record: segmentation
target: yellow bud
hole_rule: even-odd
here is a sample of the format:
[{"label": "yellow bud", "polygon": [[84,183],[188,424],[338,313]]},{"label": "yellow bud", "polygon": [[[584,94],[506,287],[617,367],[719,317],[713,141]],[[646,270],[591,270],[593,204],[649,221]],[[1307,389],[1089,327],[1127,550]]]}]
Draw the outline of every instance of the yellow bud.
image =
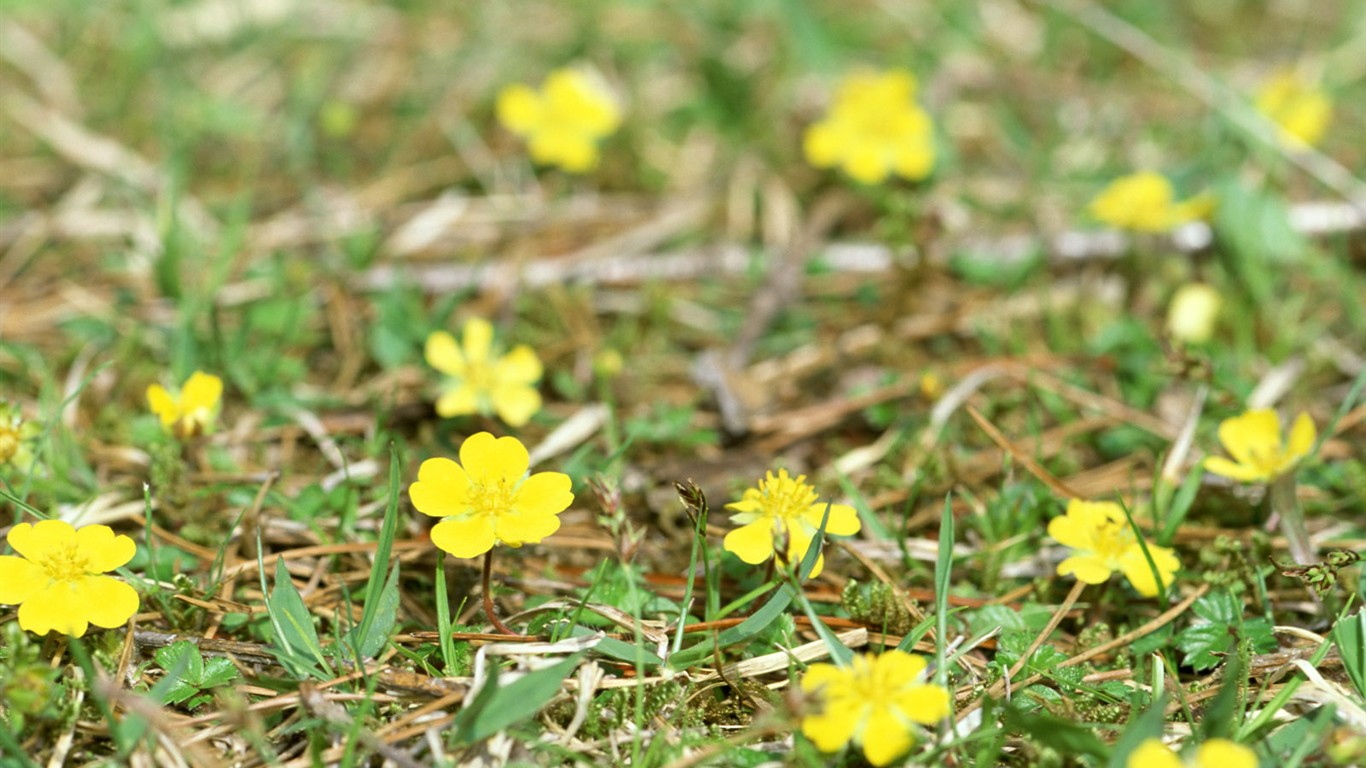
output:
[{"label": "yellow bud", "polygon": [[1204,283],[1192,283],[1183,286],[1177,290],[1170,303],[1167,321],[1167,329],[1173,339],[1179,342],[1189,344],[1200,344],[1209,341],[1213,334],[1222,299],[1216,289]]}]

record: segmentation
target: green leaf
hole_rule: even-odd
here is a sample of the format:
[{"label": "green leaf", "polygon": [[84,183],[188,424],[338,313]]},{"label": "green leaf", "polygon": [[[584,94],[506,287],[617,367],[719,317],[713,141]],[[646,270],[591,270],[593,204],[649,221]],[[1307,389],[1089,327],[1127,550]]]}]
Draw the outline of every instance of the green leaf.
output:
[{"label": "green leaf", "polygon": [[1244,621],[1241,604],[1228,590],[1217,590],[1197,600],[1191,610],[1200,619],[1177,634],[1174,639],[1176,647],[1184,653],[1184,663],[1199,671],[1213,668],[1235,650],[1238,640],[1244,638],[1251,640],[1254,653],[1267,653],[1277,648],[1271,623],[1262,617]]},{"label": "green leaf", "polygon": [[362,658],[373,658],[384,648],[388,641],[389,635],[395,624],[400,597],[398,587],[400,572],[399,562],[395,562],[381,591],[373,603],[367,597],[361,624],[353,628],[348,636],[348,641]]},{"label": "green leaf", "polygon": [[1332,635],[1347,673],[1359,695],[1366,697],[1366,612],[1359,611],[1353,615],[1339,619],[1333,628]]},{"label": "green leaf", "polygon": [[1226,738],[1231,736],[1240,719],[1238,711],[1239,688],[1247,682],[1239,655],[1235,653],[1230,655],[1223,671],[1220,687],[1214,698],[1205,709],[1199,728],[1202,741],[1214,738]]},{"label": "green leaf", "polygon": [[713,638],[709,638],[670,656],[667,662],[668,668],[677,671],[686,669],[712,656],[716,648],[747,641],[762,632],[785,611],[792,600],[792,594],[787,590],[778,590],[766,604],[738,625],[722,631]]},{"label": "green leaf", "polygon": [[1089,755],[1103,760],[1107,757],[1108,751],[1104,744],[1090,729],[1074,720],[1061,718],[1042,711],[1027,711],[1013,704],[1004,709],[1003,720],[1007,729],[1021,731],[1040,744],[1050,747],[1062,754],[1072,756]]},{"label": "green leaf", "polygon": [[277,635],[271,649],[282,664],[297,674],[304,673],[320,677],[322,673],[319,667],[326,668],[320,643],[311,615],[289,576],[284,559],[280,557],[277,561],[275,585],[267,600],[268,612]]},{"label": "green leaf", "polygon": [[509,727],[533,717],[561,690],[562,682],[576,667],[583,656],[579,652],[552,666],[529,673],[506,686],[498,685],[497,665],[490,665],[488,677],[470,705],[456,716],[452,726],[457,744],[475,744]]},{"label": "green leaf", "polygon": [[166,704],[181,704],[199,693],[204,675],[204,662],[197,647],[192,642],[181,640],[159,649],[154,654],[154,658],[166,673],[166,677],[158,685],[156,691],[160,700]]}]

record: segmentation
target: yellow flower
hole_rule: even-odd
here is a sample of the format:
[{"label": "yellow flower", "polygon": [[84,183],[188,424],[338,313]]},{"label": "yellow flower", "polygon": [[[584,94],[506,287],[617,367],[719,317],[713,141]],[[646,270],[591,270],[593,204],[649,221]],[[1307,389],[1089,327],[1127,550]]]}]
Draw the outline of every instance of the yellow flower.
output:
[{"label": "yellow flower", "polygon": [[525,345],[518,345],[506,355],[494,354],[492,342],[494,332],[491,323],[481,318],[471,318],[462,330],[463,344],[458,344],[451,334],[441,331],[433,332],[426,341],[425,356],[428,363],[437,370],[451,377],[453,385],[437,401],[436,408],[439,415],[446,418],[475,413],[495,413],[506,423],[515,427],[523,426],[541,407],[541,397],[535,386],[543,372],[542,364],[533,350]]},{"label": "yellow flower", "polygon": [[1213,334],[1221,303],[1221,296],[1214,287],[1202,283],[1192,283],[1181,286],[1172,297],[1169,307],[1167,322],[1167,329],[1173,339],[1188,344],[1201,344],[1209,341]]},{"label": "yellow flower", "polygon": [[951,698],[945,688],[920,680],[928,664],[922,657],[894,649],[877,656],[855,656],[851,667],[843,668],[828,664],[811,664],[801,682],[803,692],[818,694],[820,710],[803,718],[802,731],[822,752],[835,752],[851,741],[859,742],[868,761],[875,766],[887,765],[912,749],[917,725],[932,725],[949,715]]},{"label": "yellow flower", "polygon": [[24,420],[18,407],[4,401],[0,400],[0,465],[9,464],[27,471],[34,461],[30,444],[42,430],[38,424]]},{"label": "yellow flower", "polygon": [[883,73],[864,71],[848,75],[838,89],[833,103],[825,118],[810,126],[804,134],[803,147],[807,161],[817,168],[838,167],[855,180],[865,184],[878,184],[894,173],[910,180],[921,180],[929,175],[935,163],[932,122],[927,113],[913,101],[917,84],[911,73],[897,69]]},{"label": "yellow flower", "polygon": [[[1159,594],[1158,584],[1140,544],[1121,507],[1114,502],[1090,502],[1074,499],[1069,502],[1065,515],[1053,518],[1048,524],[1048,533],[1054,540],[1076,551],[1057,566],[1059,576],[1075,575],[1077,579],[1088,584],[1102,584],[1117,570],[1123,573],[1139,594],[1149,597]],[[1171,549],[1148,543],[1147,548],[1165,586],[1171,584],[1175,573],[1180,569],[1180,563]]]},{"label": "yellow flower", "polygon": [[1279,126],[1282,141],[1291,146],[1310,146],[1316,144],[1325,132],[1332,113],[1331,102],[1323,91],[1300,77],[1294,71],[1283,71],[1273,76],[1264,83],[1257,93],[1255,102],[1257,109]]},{"label": "yellow flower", "polygon": [[1097,220],[1116,228],[1144,232],[1167,232],[1181,224],[1208,216],[1213,209],[1213,198],[1208,195],[1201,195],[1178,203],[1174,200],[1175,192],[1170,182],[1159,173],[1143,171],[1116,179],[1089,203],[1088,212]]},{"label": "yellow flower", "polygon": [[173,396],[159,384],[152,384],[147,388],[146,395],[150,408],[160,419],[164,429],[183,438],[211,432],[220,406],[223,388],[222,380],[214,375],[195,371],[184,384],[178,396]]},{"label": "yellow flower", "polygon": [[487,552],[498,542],[515,548],[527,543],[536,543],[556,532],[561,524],[558,517],[573,501],[570,476],[557,472],[541,472],[526,476],[530,459],[524,445],[514,437],[494,438],[489,432],[480,432],[465,440],[459,451],[460,463],[444,458],[427,459],[420,465],[418,480],[409,486],[409,494],[414,507],[424,514],[444,519],[433,527],[430,538],[437,547],[457,557],[472,558]]},{"label": "yellow flower", "polygon": [[1229,740],[1220,738],[1211,739],[1200,746],[1195,752],[1193,761],[1184,761],[1158,738],[1150,738],[1139,745],[1129,756],[1126,762],[1126,768],[1257,768],[1258,761],[1253,749]]},{"label": "yellow flower", "polygon": [[1312,448],[1317,438],[1315,425],[1307,413],[1301,412],[1292,426],[1288,442],[1283,442],[1279,418],[1273,410],[1260,408],[1223,421],[1218,428],[1219,439],[1234,461],[1221,457],[1210,457],[1205,460],[1205,469],[1210,472],[1243,482],[1268,482],[1292,469]]},{"label": "yellow flower", "polygon": [[579,173],[594,169],[599,159],[597,141],[613,133],[621,123],[621,111],[610,90],[597,74],[585,69],[563,68],[549,73],[539,91],[524,84],[513,84],[502,89],[497,98],[496,113],[499,121],[510,131],[526,140],[533,160],[543,165],[556,165],[569,172]]},{"label": "yellow flower", "polygon": [[124,625],[139,607],[139,596],[131,586],[110,576],[101,575],[127,563],[135,554],[136,546],[131,538],[115,533],[105,525],[89,525],[77,529],[65,521],[45,520],[35,524],[19,523],[10,530],[6,539],[19,556],[0,556],[0,604],[19,604],[18,621],[21,629],[42,635],[54,630],[74,637],[83,637],[90,623],[106,629]]},{"label": "yellow flower", "polygon": [[[805,474],[793,479],[784,468],[776,477],[770,471],[756,488],[747,489],[740,501],[727,504],[727,508],[740,513],[731,516],[731,521],[741,526],[726,535],[723,542],[724,549],[735,554],[748,564],[760,564],[775,556],[777,541],[785,542],[784,560],[798,564],[804,558],[825,513],[827,504],[817,502],[817,492],[805,482]],[[826,533],[834,535],[851,535],[860,531],[861,525],[854,507],[841,504],[830,504]],[[823,555],[819,555],[810,577],[816,577],[823,570]]]}]

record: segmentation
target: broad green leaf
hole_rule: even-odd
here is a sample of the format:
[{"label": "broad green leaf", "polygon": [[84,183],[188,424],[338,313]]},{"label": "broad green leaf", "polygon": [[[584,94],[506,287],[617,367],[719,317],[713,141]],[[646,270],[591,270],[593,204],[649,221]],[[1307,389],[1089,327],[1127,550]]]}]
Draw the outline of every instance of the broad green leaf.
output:
[{"label": "broad green leaf", "polygon": [[320,675],[319,666],[326,668],[320,643],[311,615],[294,585],[287,570],[284,558],[279,558],[277,564],[274,588],[267,600],[267,608],[277,632],[276,645],[272,646],[273,651],[282,664],[298,673],[305,672],[316,676]]},{"label": "broad green leaf", "polygon": [[1087,755],[1102,759],[1108,758],[1108,749],[1091,729],[1075,720],[1066,719],[1041,711],[1029,711],[1013,704],[1003,710],[1004,725],[1009,729],[1023,732],[1034,740],[1065,755],[1077,757]]},{"label": "broad green leaf", "polygon": [[1347,673],[1359,695],[1366,697],[1366,611],[1359,611],[1355,614],[1340,619],[1333,628],[1332,635]]},{"label": "broad green leaf", "polygon": [[575,654],[552,666],[529,673],[506,686],[498,685],[497,665],[490,665],[488,678],[469,706],[457,715],[452,725],[456,741],[463,744],[475,744],[513,725],[532,718],[561,690],[562,682],[578,666],[582,653]]}]

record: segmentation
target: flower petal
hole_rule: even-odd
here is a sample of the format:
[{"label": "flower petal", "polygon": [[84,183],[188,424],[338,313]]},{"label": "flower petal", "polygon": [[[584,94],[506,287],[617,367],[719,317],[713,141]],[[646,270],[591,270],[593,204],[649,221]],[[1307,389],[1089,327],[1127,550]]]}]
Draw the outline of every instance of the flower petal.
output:
[{"label": "flower petal", "polygon": [[495,533],[497,539],[511,546],[520,546],[527,543],[537,543],[556,532],[560,526],[560,520],[557,515],[540,512],[522,513],[515,512],[496,516]]},{"label": "flower petal", "polygon": [[871,714],[867,718],[861,737],[864,756],[875,766],[884,766],[908,752],[914,741],[908,725],[899,719],[890,708],[883,706],[873,706]]},{"label": "flower petal", "polygon": [[44,636],[52,630],[75,637],[82,637],[87,629],[86,606],[81,603],[79,590],[73,582],[63,581],[52,583],[32,595],[22,603],[18,612],[18,619],[21,629]]},{"label": "flower petal", "polygon": [[[829,504],[829,518],[826,524],[826,534],[845,536],[858,533],[861,528],[861,522],[854,507],[842,504]],[[802,520],[811,525],[813,530],[818,529],[821,521],[825,514],[826,504],[819,503],[811,506],[802,516]]]},{"label": "flower petal", "polygon": [[434,331],[427,337],[424,347],[424,356],[428,364],[438,371],[452,376],[461,377],[465,374],[466,368],[465,360],[456,341],[450,333],[443,331]]},{"label": "flower petal", "polygon": [[473,558],[488,552],[495,544],[495,534],[493,520],[487,514],[460,518],[448,517],[433,527],[430,534],[433,544],[452,555],[461,558]]},{"label": "flower petal", "polygon": [[41,520],[34,524],[19,523],[10,530],[7,540],[17,553],[31,561],[42,561],[55,552],[66,548],[75,544],[75,529],[68,522],[57,520]]},{"label": "flower petal", "polygon": [[543,365],[534,351],[528,345],[519,345],[499,360],[494,367],[494,378],[501,384],[525,384],[529,385],[539,381],[543,374]]},{"label": "flower petal", "polygon": [[514,437],[495,438],[489,432],[481,432],[466,438],[460,449],[460,462],[474,486],[502,482],[510,484],[520,481],[527,471],[529,464],[529,455],[524,445]]},{"label": "flower petal", "polygon": [[542,120],[543,108],[540,96],[531,88],[524,84],[515,84],[503,88],[498,95],[495,108],[497,119],[508,130],[519,135],[526,135]]},{"label": "flower petal", "polygon": [[1255,466],[1236,463],[1226,458],[1217,456],[1210,456],[1205,459],[1203,464],[1205,471],[1242,482],[1257,482],[1270,479],[1266,472]]},{"label": "flower petal", "polygon": [[924,725],[933,725],[950,714],[950,696],[947,690],[939,685],[929,684],[912,685],[896,699],[904,717]]},{"label": "flower petal", "polygon": [[539,472],[528,477],[517,490],[513,503],[514,509],[521,514],[558,514],[566,509],[573,502],[572,481],[568,475],[560,472]]},{"label": "flower petal", "polygon": [[911,682],[920,677],[927,667],[927,663],[924,657],[896,649],[892,649],[881,654],[874,659],[872,665],[872,674],[882,680]]},{"label": "flower petal", "polygon": [[1260,465],[1267,460],[1280,454],[1282,450],[1280,422],[1276,413],[1270,409],[1249,410],[1242,415],[1222,421],[1218,430],[1219,439],[1229,454],[1240,464]]},{"label": "flower petal", "polygon": [[[1160,591],[1153,570],[1139,545],[1135,542],[1121,557],[1119,562],[1120,570],[1139,593],[1146,597],[1156,596]],[[1171,584],[1175,573],[1180,569],[1180,562],[1171,549],[1149,543],[1148,551],[1165,587]]]},{"label": "flower petal", "polygon": [[46,572],[39,566],[21,557],[7,556],[0,556],[0,604],[19,604],[27,600],[47,583],[48,579]]},{"label": "flower petal", "polygon": [[[785,555],[787,560],[795,567],[799,567],[804,560],[813,542],[815,529],[808,530],[806,526],[801,524],[784,526],[788,535],[788,546]],[[807,579],[815,579],[823,570],[824,559],[823,554],[818,554],[814,565]]]},{"label": "flower petal", "polygon": [[105,628],[112,628],[122,626],[137,612],[139,605],[139,598],[135,588],[115,578],[107,576],[92,576],[75,582],[76,598],[83,607],[85,620],[94,625]]},{"label": "flower petal", "polygon": [[1285,460],[1287,464],[1292,464],[1304,457],[1311,451],[1317,438],[1316,426],[1307,412],[1301,412],[1293,423],[1287,444],[1285,448]]},{"label": "flower petal", "polygon": [[[1126,762],[1126,768],[1182,768],[1182,763],[1178,755],[1157,738],[1149,738],[1141,743],[1134,751],[1130,753]],[[1226,765],[1220,768],[1228,768]]]},{"label": "flower petal", "polygon": [[765,562],[774,555],[774,525],[770,518],[765,517],[731,531],[723,538],[723,548],[739,557],[743,561],[749,564],[759,564]]},{"label": "flower petal", "polygon": [[470,511],[470,480],[462,467],[450,459],[438,457],[424,461],[419,469],[418,481],[409,485],[409,497],[415,509],[423,514],[439,517],[461,514]]},{"label": "flower petal", "polygon": [[183,411],[188,412],[200,409],[212,409],[218,406],[221,400],[223,389],[223,381],[217,376],[196,370],[182,386],[180,402]]},{"label": "flower petal", "polygon": [[541,395],[533,386],[515,385],[502,385],[494,389],[491,394],[492,405],[499,418],[512,427],[524,426],[541,407],[542,403]]},{"label": "flower petal", "polygon": [[1102,560],[1092,555],[1083,554],[1066,558],[1057,566],[1057,572],[1059,576],[1075,575],[1078,580],[1088,584],[1100,584],[1108,580],[1112,572],[1112,568]]},{"label": "flower petal", "polygon": [[450,418],[479,412],[479,392],[467,384],[462,382],[443,393],[439,398],[436,404],[437,414],[443,418]]},{"label": "flower petal", "polygon": [[1259,762],[1255,753],[1251,748],[1227,739],[1219,738],[1213,738],[1200,745],[1196,752],[1196,765],[1200,768],[1257,768]]},{"label": "flower petal", "polygon": [[490,353],[494,331],[493,326],[486,319],[475,317],[467,321],[462,331],[464,360],[471,365],[478,365],[488,360]]},{"label": "flower petal", "polygon": [[122,535],[115,535],[110,527],[103,525],[85,525],[75,531],[75,540],[78,553],[87,560],[87,569],[89,573],[104,573],[115,569],[128,563],[136,553],[136,545],[130,537]]},{"label": "flower petal", "polygon": [[824,695],[827,699],[839,688],[847,687],[850,675],[848,671],[834,664],[822,663],[813,663],[808,667],[801,680],[802,692],[811,693],[819,689],[824,691]]},{"label": "flower petal", "polygon": [[163,427],[170,427],[176,422],[179,416],[179,410],[175,400],[164,387],[159,384],[152,384],[147,388],[146,393],[148,404],[153,413],[159,417]]}]

